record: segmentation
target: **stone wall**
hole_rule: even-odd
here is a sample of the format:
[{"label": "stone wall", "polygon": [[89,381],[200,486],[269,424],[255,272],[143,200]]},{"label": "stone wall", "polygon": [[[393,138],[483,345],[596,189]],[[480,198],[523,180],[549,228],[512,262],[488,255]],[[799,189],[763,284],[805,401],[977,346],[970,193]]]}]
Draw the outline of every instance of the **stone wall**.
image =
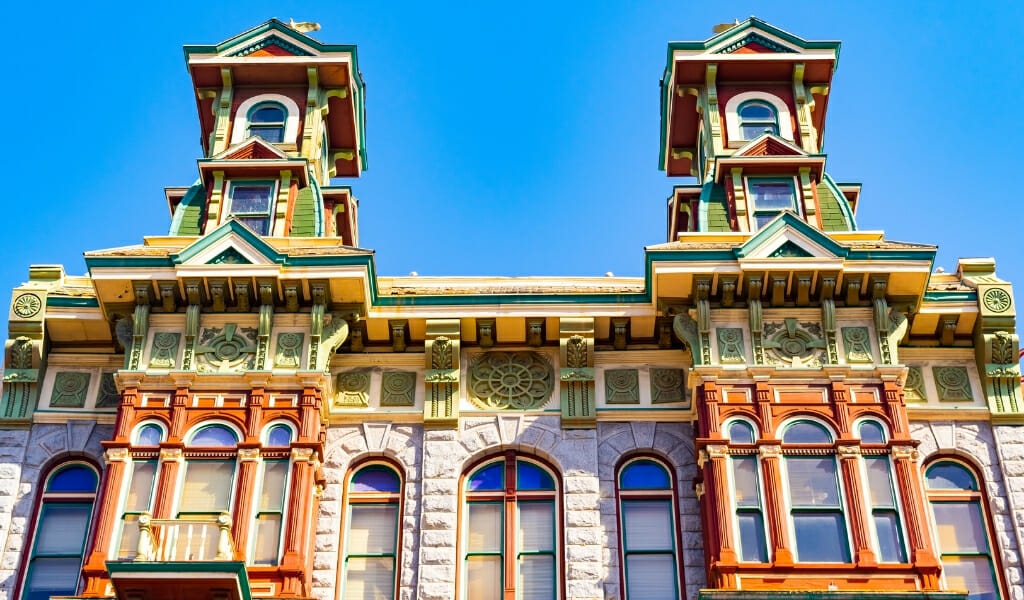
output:
[{"label": "stone wall", "polygon": [[511,449],[547,460],[559,473],[564,524],[563,541],[565,599],[619,598],[618,531],[615,500],[615,470],[623,456],[643,452],[661,457],[673,466],[678,486],[687,597],[692,598],[704,583],[703,554],[698,505],[691,485],[696,474],[691,428],[689,424],[619,423],[600,424],[597,429],[562,430],[558,416],[505,415],[488,417],[463,417],[459,430],[446,429],[434,430],[384,423],[370,423],[329,428],[324,472],[327,479],[318,521],[314,574],[314,595],[321,600],[333,600],[337,583],[341,543],[342,488],[349,466],[371,456],[386,456],[405,468],[405,492],[400,599],[438,600],[453,598],[456,588],[459,482],[467,467],[475,461]]},{"label": "stone wall", "polygon": [[110,439],[113,433],[111,426],[99,425],[92,421],[71,421],[64,424],[38,424],[29,429],[13,430],[0,430],[0,549],[0,600],[12,597],[16,585],[26,540],[26,528],[32,520],[41,477],[45,476],[49,468],[65,459],[88,457],[103,466],[101,440]]},{"label": "stone wall", "polygon": [[989,503],[988,508],[992,519],[996,537],[995,544],[998,548],[1006,582],[1009,588],[1011,600],[1024,600],[1024,588],[1021,581],[1020,537],[1024,516],[1020,511],[1024,506],[1024,428],[992,426],[986,422],[911,422],[911,436],[921,442],[919,448],[922,464],[935,455],[958,456],[969,461],[979,468],[985,484]]}]

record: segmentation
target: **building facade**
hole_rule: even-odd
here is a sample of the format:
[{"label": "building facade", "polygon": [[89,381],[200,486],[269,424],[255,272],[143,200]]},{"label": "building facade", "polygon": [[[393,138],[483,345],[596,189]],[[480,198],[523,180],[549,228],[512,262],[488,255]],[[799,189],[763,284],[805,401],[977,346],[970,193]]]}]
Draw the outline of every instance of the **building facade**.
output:
[{"label": "building facade", "polygon": [[358,204],[350,188],[332,183],[366,169],[364,91],[355,46],[324,44],[275,19],[217,45],[185,47],[204,142],[195,184],[165,189],[172,224],[167,235],[144,237],[141,245],[86,252],[87,276],[69,276],[58,266],[35,266],[11,298],[0,409],[0,596],[30,600],[61,596],[128,600],[300,598],[345,599],[615,599],[833,597],[1024,600],[1019,556],[1024,525],[1024,423],[1013,294],[990,259],[961,260],[955,274],[933,272],[936,246],[896,242],[856,225],[860,186],[831,179],[822,150],[826,111],[840,43],[807,41],[752,17],[700,42],[671,43],[661,89],[663,171],[696,182],[676,185],[667,203],[667,242],[646,248],[643,278],[514,278],[381,277],[358,237]]}]

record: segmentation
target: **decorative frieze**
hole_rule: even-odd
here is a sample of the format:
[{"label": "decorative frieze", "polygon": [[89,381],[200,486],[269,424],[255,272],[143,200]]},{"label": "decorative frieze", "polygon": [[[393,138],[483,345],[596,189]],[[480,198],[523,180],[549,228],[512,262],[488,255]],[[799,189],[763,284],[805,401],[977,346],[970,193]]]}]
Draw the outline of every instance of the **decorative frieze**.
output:
[{"label": "decorative frieze", "polygon": [[640,400],[639,393],[639,371],[635,369],[609,369],[604,371],[605,392],[606,404],[639,404]]},{"label": "decorative frieze", "polygon": [[57,372],[54,377],[50,401],[50,406],[54,408],[80,408],[84,407],[91,377],[91,373],[81,372]]},{"label": "decorative frieze", "polygon": [[554,373],[551,364],[543,354],[532,351],[509,352],[501,351],[484,352],[474,358],[468,370],[469,379],[468,383],[469,399],[478,407],[485,410],[504,409],[530,410],[540,408],[549,400],[554,386]]}]

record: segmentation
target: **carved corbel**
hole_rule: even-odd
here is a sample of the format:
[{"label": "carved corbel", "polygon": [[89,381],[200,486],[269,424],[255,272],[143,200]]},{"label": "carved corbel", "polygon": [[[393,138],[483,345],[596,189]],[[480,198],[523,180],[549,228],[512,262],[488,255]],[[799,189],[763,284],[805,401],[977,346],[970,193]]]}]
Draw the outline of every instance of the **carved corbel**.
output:
[{"label": "carved corbel", "polygon": [[425,377],[426,392],[424,408],[424,425],[428,427],[457,427],[459,415],[458,394],[460,375],[460,321],[456,319],[426,320],[425,349],[426,372]]},{"label": "carved corbel", "polygon": [[596,426],[595,390],[593,363],[594,343],[594,320],[590,318],[561,318],[559,322],[560,356],[562,367],[560,373],[561,415],[563,428],[592,428]]}]

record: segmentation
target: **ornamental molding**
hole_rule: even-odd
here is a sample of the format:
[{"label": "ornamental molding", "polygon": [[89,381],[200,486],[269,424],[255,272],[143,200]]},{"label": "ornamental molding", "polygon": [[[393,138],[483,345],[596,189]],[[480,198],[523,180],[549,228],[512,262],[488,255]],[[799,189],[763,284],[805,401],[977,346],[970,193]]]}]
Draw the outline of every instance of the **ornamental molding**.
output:
[{"label": "ornamental molding", "polygon": [[491,351],[475,356],[469,368],[469,397],[475,406],[485,410],[502,409],[529,410],[541,408],[549,401],[554,387],[554,371],[550,362],[542,353],[531,351],[508,352],[500,351]]}]

